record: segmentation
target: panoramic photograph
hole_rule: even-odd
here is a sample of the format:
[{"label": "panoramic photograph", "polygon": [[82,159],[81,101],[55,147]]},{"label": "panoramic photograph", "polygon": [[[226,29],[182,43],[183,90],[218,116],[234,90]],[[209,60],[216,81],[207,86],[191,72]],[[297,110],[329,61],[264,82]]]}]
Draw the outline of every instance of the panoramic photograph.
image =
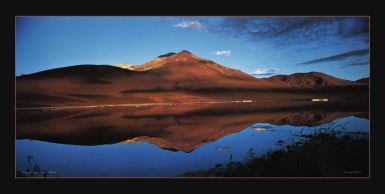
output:
[{"label": "panoramic photograph", "polygon": [[362,16],[129,16],[16,16],[15,67],[16,98],[15,157],[15,178],[257,178],[370,178],[370,130],[369,126],[370,66],[370,18]]}]

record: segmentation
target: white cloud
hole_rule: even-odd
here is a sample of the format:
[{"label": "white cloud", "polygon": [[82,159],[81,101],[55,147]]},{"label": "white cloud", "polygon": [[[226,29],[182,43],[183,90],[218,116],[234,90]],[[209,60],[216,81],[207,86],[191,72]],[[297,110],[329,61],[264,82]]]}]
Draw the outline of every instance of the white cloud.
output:
[{"label": "white cloud", "polygon": [[206,29],[206,25],[198,21],[183,21],[178,23],[172,26],[183,29],[190,28],[198,30],[204,30]]},{"label": "white cloud", "polygon": [[213,54],[217,56],[231,56],[231,51],[229,50],[220,50],[218,51],[214,51]]},{"label": "white cloud", "polygon": [[256,69],[253,73],[252,71],[251,75],[259,77],[266,76],[270,76],[274,74],[276,73],[274,72],[281,70],[277,68],[273,68],[275,69]]},{"label": "white cloud", "polygon": [[270,74],[272,73],[268,71],[270,70],[264,69],[257,69],[253,72],[251,73],[254,75],[263,75]]}]

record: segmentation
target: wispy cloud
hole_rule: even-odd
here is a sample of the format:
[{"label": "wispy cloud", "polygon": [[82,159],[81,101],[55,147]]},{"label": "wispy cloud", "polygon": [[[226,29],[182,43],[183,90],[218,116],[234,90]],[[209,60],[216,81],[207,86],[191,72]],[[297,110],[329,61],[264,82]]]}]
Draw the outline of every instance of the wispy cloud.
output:
[{"label": "wispy cloud", "polygon": [[257,69],[253,72],[250,74],[257,77],[269,76],[275,74],[275,72],[281,70],[276,68],[274,69]]},{"label": "wispy cloud", "polygon": [[354,66],[358,66],[367,65],[370,63],[367,61],[361,61],[357,62],[351,63],[341,66],[341,68],[351,67]]},{"label": "wispy cloud", "polygon": [[204,30],[206,29],[206,25],[202,23],[199,21],[193,20],[195,21],[183,21],[178,23],[172,26],[179,28],[185,29],[187,28],[191,28],[197,30]]},{"label": "wispy cloud", "polygon": [[317,45],[326,43],[329,37],[332,43],[338,41],[342,41],[346,40],[350,41],[353,39],[364,43],[368,43],[369,25],[369,21],[368,17],[223,17],[221,21],[215,24],[208,25],[208,29],[212,32],[224,33],[239,38],[246,38],[252,41],[268,40],[276,46],[307,46],[313,43]]},{"label": "wispy cloud", "polygon": [[342,53],[335,55],[324,57],[308,61],[300,63],[300,65],[307,65],[321,63],[327,62],[338,61],[353,57],[364,56],[369,54],[369,50],[367,49],[357,49],[359,50],[354,50],[343,53]]},{"label": "wispy cloud", "polygon": [[217,50],[219,51],[215,51],[211,54],[218,56],[231,56],[231,51],[229,50]]}]

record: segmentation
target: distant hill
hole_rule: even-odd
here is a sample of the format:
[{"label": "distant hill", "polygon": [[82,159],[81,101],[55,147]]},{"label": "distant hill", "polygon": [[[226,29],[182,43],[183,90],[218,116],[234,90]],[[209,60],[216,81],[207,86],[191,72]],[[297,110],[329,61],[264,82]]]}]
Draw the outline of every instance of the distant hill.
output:
[{"label": "distant hill", "polygon": [[334,77],[320,72],[311,72],[307,73],[297,73],[289,75],[277,75],[264,79],[272,83],[282,86],[294,87],[299,88],[322,88],[331,87],[348,86],[361,85],[363,84],[359,83]]},{"label": "distant hill", "polygon": [[365,78],[362,78],[355,81],[357,82],[367,84],[369,84],[369,77]]}]

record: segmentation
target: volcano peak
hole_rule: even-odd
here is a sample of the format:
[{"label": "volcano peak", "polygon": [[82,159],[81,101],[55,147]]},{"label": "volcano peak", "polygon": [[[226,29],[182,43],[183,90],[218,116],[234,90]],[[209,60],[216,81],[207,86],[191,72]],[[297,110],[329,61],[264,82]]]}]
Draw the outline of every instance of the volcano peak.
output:
[{"label": "volcano peak", "polygon": [[183,50],[179,53],[186,53],[193,54],[189,51],[187,50]]}]

